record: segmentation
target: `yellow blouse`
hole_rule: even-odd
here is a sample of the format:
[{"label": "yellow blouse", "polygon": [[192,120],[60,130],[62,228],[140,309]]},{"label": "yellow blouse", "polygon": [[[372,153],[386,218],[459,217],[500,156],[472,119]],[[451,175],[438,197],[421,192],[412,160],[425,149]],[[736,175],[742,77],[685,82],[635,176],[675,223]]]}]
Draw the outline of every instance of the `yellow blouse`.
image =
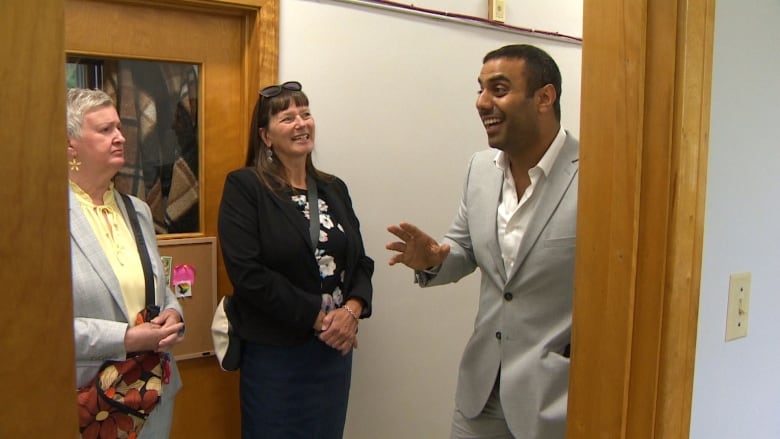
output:
[{"label": "yellow blouse", "polygon": [[135,241],[131,232],[123,217],[115,199],[112,184],[103,195],[103,205],[95,205],[90,196],[81,189],[78,185],[71,181],[70,185],[81,205],[82,209],[117,277],[128,314],[131,326],[135,325],[135,315],[145,307],[145,283],[142,266]]}]

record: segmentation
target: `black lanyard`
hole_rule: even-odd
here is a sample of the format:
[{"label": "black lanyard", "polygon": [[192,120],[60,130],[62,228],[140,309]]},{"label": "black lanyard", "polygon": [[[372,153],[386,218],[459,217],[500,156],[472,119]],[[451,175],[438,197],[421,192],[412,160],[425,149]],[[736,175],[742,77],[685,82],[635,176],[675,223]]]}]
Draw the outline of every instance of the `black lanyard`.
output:
[{"label": "black lanyard", "polygon": [[310,216],[310,237],[313,248],[316,251],[318,245],[320,229],[319,218],[319,203],[316,182],[312,176],[307,175],[307,194]]}]

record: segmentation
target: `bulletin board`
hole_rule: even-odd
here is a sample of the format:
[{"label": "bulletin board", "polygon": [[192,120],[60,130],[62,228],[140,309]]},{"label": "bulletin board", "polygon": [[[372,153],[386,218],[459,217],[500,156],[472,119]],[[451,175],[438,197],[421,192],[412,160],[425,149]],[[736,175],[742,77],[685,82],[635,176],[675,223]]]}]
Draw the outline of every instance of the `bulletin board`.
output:
[{"label": "bulletin board", "polygon": [[217,270],[216,237],[197,237],[195,238],[167,239],[158,241],[159,252],[168,277],[169,284],[183,310],[186,329],[184,340],[171,350],[177,360],[196,358],[214,355],[210,329],[214,310],[217,304]]}]

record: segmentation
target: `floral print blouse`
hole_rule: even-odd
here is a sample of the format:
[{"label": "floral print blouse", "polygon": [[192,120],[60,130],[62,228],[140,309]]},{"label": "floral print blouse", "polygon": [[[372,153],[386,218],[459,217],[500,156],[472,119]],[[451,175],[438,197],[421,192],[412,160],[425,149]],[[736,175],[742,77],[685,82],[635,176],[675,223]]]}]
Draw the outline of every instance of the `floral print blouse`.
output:
[{"label": "floral print blouse", "polygon": [[[326,312],[342,306],[345,300],[342,292],[344,277],[346,242],[346,237],[343,228],[336,218],[331,215],[326,199],[320,194],[318,198],[320,228],[319,241],[315,253],[315,257],[318,263],[321,279],[322,303],[322,310]],[[306,191],[297,189],[291,196],[292,201],[308,222],[310,218],[310,211]]]}]

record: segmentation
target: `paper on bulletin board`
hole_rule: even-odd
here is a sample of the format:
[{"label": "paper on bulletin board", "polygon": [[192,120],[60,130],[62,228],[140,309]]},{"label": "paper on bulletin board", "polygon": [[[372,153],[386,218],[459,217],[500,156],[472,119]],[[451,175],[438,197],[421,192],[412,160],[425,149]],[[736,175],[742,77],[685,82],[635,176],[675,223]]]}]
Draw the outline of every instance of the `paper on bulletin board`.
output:
[{"label": "paper on bulletin board", "polygon": [[192,297],[195,284],[195,276],[196,270],[194,266],[189,264],[180,264],[175,266],[174,264],[172,282],[174,292],[177,298],[188,297]]}]

